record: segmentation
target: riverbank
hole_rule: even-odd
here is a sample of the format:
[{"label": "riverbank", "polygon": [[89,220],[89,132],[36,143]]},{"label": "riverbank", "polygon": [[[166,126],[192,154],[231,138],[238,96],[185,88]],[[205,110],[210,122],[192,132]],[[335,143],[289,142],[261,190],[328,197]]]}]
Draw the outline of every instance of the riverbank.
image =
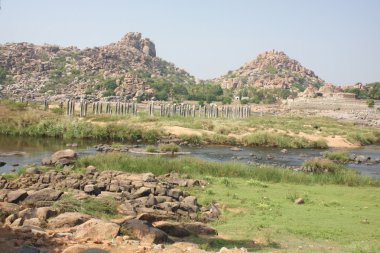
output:
[{"label": "riverbank", "polygon": [[[66,191],[62,198],[53,203],[53,208],[57,208],[62,213],[73,212],[82,212],[85,216],[86,225],[73,227],[64,235],[74,237],[70,240],[50,238],[50,244],[58,248],[71,246],[87,226],[96,226],[94,219],[103,219],[108,227],[115,223],[122,228],[127,225],[118,218],[118,204],[132,201],[131,197],[123,198],[138,193],[128,190],[132,188],[157,187],[158,183],[167,187],[179,187],[178,192],[183,191],[197,198],[198,208],[215,206],[220,214],[217,219],[207,224],[219,233],[211,236],[192,236],[179,240],[206,251],[216,252],[223,247],[233,248],[237,247],[259,252],[375,252],[379,251],[380,242],[378,237],[380,225],[378,218],[380,195],[380,181],[372,178],[363,177],[341,165],[334,165],[334,170],[327,173],[321,171],[313,173],[289,170],[279,167],[267,165],[247,165],[232,162],[226,163],[210,162],[185,157],[168,160],[162,157],[135,157],[119,153],[109,153],[80,157],[71,167],[44,167],[36,168],[41,172],[29,176],[25,173],[37,173],[30,169],[6,177],[12,187],[38,187],[43,185]],[[121,234],[116,241],[108,238],[84,240],[80,241],[84,247],[94,246],[106,249],[121,247],[132,239],[129,234]],[[66,215],[50,218],[46,223],[49,229]],[[58,236],[62,232],[51,229],[50,233]],[[148,244],[147,250],[154,250],[156,244]],[[166,195],[161,198],[157,190],[156,198],[167,199]],[[168,249],[174,247],[170,243],[163,246]],[[203,209],[196,217],[201,217],[202,212],[209,209]],[[97,189],[99,195],[106,198],[95,197]],[[28,195],[37,194],[32,191],[27,191]],[[97,187],[87,187],[88,183]],[[57,241],[67,244],[57,245]],[[175,201],[183,201],[182,197]],[[105,187],[103,192],[99,187]]]},{"label": "riverbank", "polygon": [[157,117],[141,112],[137,115],[94,115],[83,118],[68,117],[60,114],[63,113],[55,108],[48,111],[44,111],[32,106],[25,106],[19,103],[0,102],[0,134],[16,136],[30,136],[64,138],[68,140],[73,139],[87,139],[125,141],[133,143],[142,142],[152,144],[159,142],[174,142],[193,145],[205,145],[212,144],[291,148],[325,148],[329,147],[350,148],[376,143],[380,141],[380,129],[364,126],[358,126],[353,123],[339,121],[331,118],[310,116],[304,117],[286,115],[282,116],[265,115],[261,116],[257,115],[244,119],[210,118]]}]

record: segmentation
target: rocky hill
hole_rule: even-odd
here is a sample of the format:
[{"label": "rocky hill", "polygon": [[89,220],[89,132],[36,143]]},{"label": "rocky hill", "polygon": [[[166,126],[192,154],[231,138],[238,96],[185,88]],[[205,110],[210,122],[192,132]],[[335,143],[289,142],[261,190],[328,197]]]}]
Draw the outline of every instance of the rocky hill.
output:
[{"label": "rocky hill", "polygon": [[141,33],[127,33],[120,41],[103,46],[88,48],[82,50],[76,47],[63,47],[52,45],[36,45],[28,43],[8,43],[0,46],[0,93],[6,96],[31,98],[38,99],[46,96],[67,97],[79,96],[84,94],[99,98],[105,96],[120,96],[129,99],[146,94],[152,96],[154,91],[145,80],[149,78],[170,78],[175,77],[185,83],[193,83],[195,79],[185,71],[178,68],[174,65],[156,56],[155,44],[150,39],[142,38]]},{"label": "rocky hill", "polygon": [[314,74],[314,72],[304,67],[298,62],[296,60],[292,59],[283,52],[282,51],[271,51],[265,52],[257,56],[257,58],[245,64],[238,69],[233,71],[229,71],[227,74],[216,79],[213,80],[220,84],[223,89],[241,89],[245,87],[266,88],[294,88],[302,91],[309,86],[319,87],[324,84],[324,81]]}]

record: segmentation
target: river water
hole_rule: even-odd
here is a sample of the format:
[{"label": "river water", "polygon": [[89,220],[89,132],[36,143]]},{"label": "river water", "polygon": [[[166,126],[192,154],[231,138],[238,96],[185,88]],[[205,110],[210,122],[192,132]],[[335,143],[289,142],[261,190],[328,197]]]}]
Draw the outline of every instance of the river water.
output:
[{"label": "river water", "polygon": [[[325,150],[317,149],[288,149],[287,153],[283,154],[279,148],[243,147],[240,151],[232,151],[230,147],[222,146],[206,146],[204,147],[183,147],[181,151],[190,151],[192,156],[205,160],[222,162],[231,161],[235,161],[245,163],[255,163],[253,162],[290,166],[300,166],[304,161],[321,155]],[[0,136],[0,161],[7,163],[0,168],[0,173],[9,172],[27,164],[40,164],[43,158],[49,156],[56,151],[67,148],[66,146],[69,142],[61,139],[47,138],[19,137]],[[363,164],[350,164],[347,166],[359,171],[363,175],[371,176],[380,179],[380,164],[369,165]],[[99,143],[93,140],[78,140],[74,142],[79,146],[74,147],[80,156],[93,154],[97,153],[93,146]],[[364,155],[371,157],[372,159],[380,157],[380,145],[374,145],[353,149],[346,150],[351,154]]]}]

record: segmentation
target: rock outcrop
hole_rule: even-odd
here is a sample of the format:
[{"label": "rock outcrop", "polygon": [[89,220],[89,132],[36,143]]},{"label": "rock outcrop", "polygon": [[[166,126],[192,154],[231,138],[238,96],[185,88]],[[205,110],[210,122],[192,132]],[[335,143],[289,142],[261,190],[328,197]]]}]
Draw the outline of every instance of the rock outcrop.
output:
[{"label": "rock outcrop", "polygon": [[[36,45],[28,43],[7,43],[0,46],[0,69],[4,69],[7,74],[7,78],[0,87],[0,94],[13,97],[23,97],[29,99],[43,99],[46,95],[54,99],[61,100],[70,97],[85,96],[95,99],[104,96],[104,92],[108,91],[107,96],[118,95],[124,99],[129,99],[146,94],[152,96],[154,91],[147,83],[146,76],[157,77],[180,76],[182,80],[193,82],[194,78],[185,71],[156,56],[155,44],[149,38],[142,38],[141,33],[129,32],[118,42],[92,48],[80,49],[76,47],[64,47],[53,45]],[[111,80],[113,85],[108,85]]]},{"label": "rock outcrop", "polygon": [[324,81],[314,74],[314,72],[304,67],[298,62],[296,60],[292,59],[283,52],[282,51],[271,51],[265,52],[257,56],[257,58],[245,64],[238,69],[233,71],[229,71],[227,74],[216,79],[213,80],[220,84],[223,89],[241,89],[245,87],[266,88],[294,88],[300,90],[302,90],[311,85],[312,86],[318,87],[324,84]]}]

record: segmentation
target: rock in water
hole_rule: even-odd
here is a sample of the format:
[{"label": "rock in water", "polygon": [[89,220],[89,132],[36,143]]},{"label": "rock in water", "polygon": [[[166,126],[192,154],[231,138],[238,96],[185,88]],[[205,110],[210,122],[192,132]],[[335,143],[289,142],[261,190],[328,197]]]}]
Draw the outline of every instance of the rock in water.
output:
[{"label": "rock in water", "polygon": [[77,154],[74,150],[70,149],[65,149],[67,150],[61,150],[56,152],[51,156],[51,160],[52,164],[59,164],[66,165],[74,162],[74,160],[77,156]]}]

